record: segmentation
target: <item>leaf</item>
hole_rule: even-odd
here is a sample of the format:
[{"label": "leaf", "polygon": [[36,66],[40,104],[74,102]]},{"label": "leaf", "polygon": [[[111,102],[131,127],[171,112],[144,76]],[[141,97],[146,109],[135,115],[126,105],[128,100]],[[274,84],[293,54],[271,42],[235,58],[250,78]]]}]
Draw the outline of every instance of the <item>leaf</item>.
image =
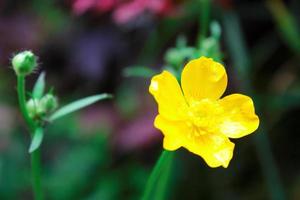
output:
[{"label": "leaf", "polygon": [[34,86],[33,91],[33,98],[35,98],[40,99],[43,95],[45,88],[45,74],[43,71],[39,76]]},{"label": "leaf", "polygon": [[149,68],[141,66],[132,66],[134,67],[125,68],[123,72],[124,76],[127,77],[139,77],[148,78],[153,76],[156,72],[153,70]]},{"label": "leaf", "polygon": [[96,95],[84,98],[73,102],[59,109],[54,113],[50,116],[49,120],[52,121],[56,120],[57,119],[73,112],[90,105],[98,101],[109,98],[112,98],[112,95],[108,94],[99,94],[101,95]]},{"label": "leaf", "polygon": [[37,128],[35,131],[33,138],[31,142],[30,148],[29,149],[29,153],[31,153],[38,149],[40,146],[42,142],[44,133],[42,128]]}]

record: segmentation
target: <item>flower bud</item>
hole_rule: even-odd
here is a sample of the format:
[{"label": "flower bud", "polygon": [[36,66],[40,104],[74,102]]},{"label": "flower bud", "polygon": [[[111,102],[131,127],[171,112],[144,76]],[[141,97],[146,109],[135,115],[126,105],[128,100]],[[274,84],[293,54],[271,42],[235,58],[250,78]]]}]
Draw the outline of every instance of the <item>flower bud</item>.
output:
[{"label": "flower bud", "polygon": [[48,114],[52,112],[56,109],[58,105],[57,100],[55,96],[51,94],[46,94],[45,97],[44,95],[40,101],[40,106],[43,111]]},{"label": "flower bud", "polygon": [[17,75],[21,75],[25,76],[31,73],[36,68],[37,64],[37,57],[30,51],[23,51],[14,56],[12,60],[13,69],[14,69]]},{"label": "flower bud", "polygon": [[38,99],[30,99],[27,103],[26,105],[28,113],[31,118],[35,118],[38,115],[39,101]]}]

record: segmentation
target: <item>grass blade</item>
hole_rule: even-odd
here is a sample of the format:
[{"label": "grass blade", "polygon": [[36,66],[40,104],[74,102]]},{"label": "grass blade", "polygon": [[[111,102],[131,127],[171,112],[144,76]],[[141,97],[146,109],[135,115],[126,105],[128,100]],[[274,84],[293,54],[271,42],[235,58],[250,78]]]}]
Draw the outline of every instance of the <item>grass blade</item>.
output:
[{"label": "grass blade", "polygon": [[99,94],[101,95],[96,95],[84,98],[73,102],[61,108],[51,115],[49,119],[51,121],[53,121],[66,115],[83,108],[88,106],[98,101],[109,98],[112,98],[112,95],[108,94]]}]

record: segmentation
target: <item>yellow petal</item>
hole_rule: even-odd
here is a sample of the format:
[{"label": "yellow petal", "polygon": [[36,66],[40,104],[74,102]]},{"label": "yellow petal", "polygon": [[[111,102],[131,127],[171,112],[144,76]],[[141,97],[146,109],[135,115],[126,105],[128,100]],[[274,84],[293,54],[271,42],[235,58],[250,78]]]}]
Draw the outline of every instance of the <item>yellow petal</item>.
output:
[{"label": "yellow petal", "polygon": [[187,105],[185,100],[178,82],[174,76],[170,73],[167,71],[163,71],[162,73],[153,77],[150,84],[149,91],[154,97],[158,104],[159,114],[163,115],[166,118],[171,120],[175,120],[182,119],[186,115]]},{"label": "yellow petal", "polygon": [[221,122],[219,127],[219,131],[225,135],[231,138],[239,138],[249,134],[253,132],[258,128],[259,124],[259,119],[255,112],[253,102],[251,98],[247,96],[239,94],[233,94],[223,98],[219,101],[224,110],[224,117]]},{"label": "yellow petal", "polygon": [[172,151],[176,150],[181,147],[181,145],[180,141],[175,138],[169,137],[170,136],[165,136],[163,142],[163,148],[167,150]]},{"label": "yellow petal", "polygon": [[187,127],[185,123],[178,121],[174,122],[166,119],[160,115],[158,115],[155,120],[154,125],[157,128],[162,131],[162,132],[164,136],[164,140],[163,145],[164,149],[171,151],[173,151],[181,147],[182,146],[182,142],[184,142],[184,135],[183,135],[187,130],[188,127]]},{"label": "yellow petal", "polygon": [[224,67],[219,63],[214,61],[210,58],[200,57],[201,58],[190,61],[184,68],[182,72],[181,81],[182,88],[187,101],[190,104],[195,101],[198,101],[205,98],[218,99],[222,96],[227,86],[227,75]]},{"label": "yellow petal", "polygon": [[234,143],[232,143],[226,136],[219,134],[207,133],[196,137],[189,140],[191,141],[189,142],[184,145],[183,146],[187,149],[193,153],[198,155],[201,156],[210,167],[217,167],[222,166],[225,168],[227,168],[231,159],[232,159],[234,147]]},{"label": "yellow petal", "polygon": [[182,146],[191,152],[203,158],[207,164],[211,167],[217,167],[222,166],[226,168],[228,165],[233,155],[234,144],[225,136],[221,134],[214,134],[208,133],[201,135],[193,133],[194,129],[189,126],[186,122],[182,121],[171,121],[166,119],[160,115],[158,115],[155,120],[154,126],[163,132],[164,138],[163,147],[167,150],[172,151],[176,150]]}]

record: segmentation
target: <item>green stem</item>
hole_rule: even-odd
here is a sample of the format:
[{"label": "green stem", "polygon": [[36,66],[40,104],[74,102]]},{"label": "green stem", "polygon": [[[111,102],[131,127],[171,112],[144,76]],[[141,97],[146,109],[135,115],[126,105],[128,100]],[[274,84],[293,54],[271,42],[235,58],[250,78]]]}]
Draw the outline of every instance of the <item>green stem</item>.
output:
[{"label": "green stem", "polygon": [[32,180],[34,195],[36,200],[42,200],[43,198],[43,193],[41,185],[41,171],[40,152],[40,148],[31,153],[31,166]]},{"label": "green stem", "polygon": [[210,0],[200,0],[201,7],[200,20],[200,29],[198,39],[198,46],[200,46],[200,45],[205,38],[207,37],[209,25],[210,15]]},{"label": "green stem", "polygon": [[155,199],[157,200],[161,200],[168,199],[167,197],[166,199],[167,188],[169,181],[169,177],[171,173],[172,166],[173,160],[171,156],[165,163],[165,165],[159,181],[157,184],[156,197]]},{"label": "green stem", "polygon": [[31,135],[33,134],[35,129],[35,125],[33,121],[30,117],[27,110],[26,105],[25,87],[25,77],[20,75],[17,78],[17,86],[18,96],[19,104],[21,111],[23,117],[26,123],[29,128]]},{"label": "green stem", "polygon": [[174,156],[173,152],[168,151],[164,150],[157,161],[155,166],[148,180],[143,196],[142,200],[149,200],[154,199],[158,200],[163,199],[165,195],[167,182],[168,182],[169,174],[172,162]]},{"label": "green stem", "polygon": [[[42,200],[43,198],[43,194],[41,184],[41,177],[40,156],[40,150],[38,149],[32,153],[31,156],[31,164],[32,182],[34,195],[36,200]],[[37,127],[33,120],[30,117],[27,110],[26,106],[25,85],[25,77],[23,76],[18,76],[17,79],[17,88],[19,104],[22,115],[30,131],[32,137]]]}]

